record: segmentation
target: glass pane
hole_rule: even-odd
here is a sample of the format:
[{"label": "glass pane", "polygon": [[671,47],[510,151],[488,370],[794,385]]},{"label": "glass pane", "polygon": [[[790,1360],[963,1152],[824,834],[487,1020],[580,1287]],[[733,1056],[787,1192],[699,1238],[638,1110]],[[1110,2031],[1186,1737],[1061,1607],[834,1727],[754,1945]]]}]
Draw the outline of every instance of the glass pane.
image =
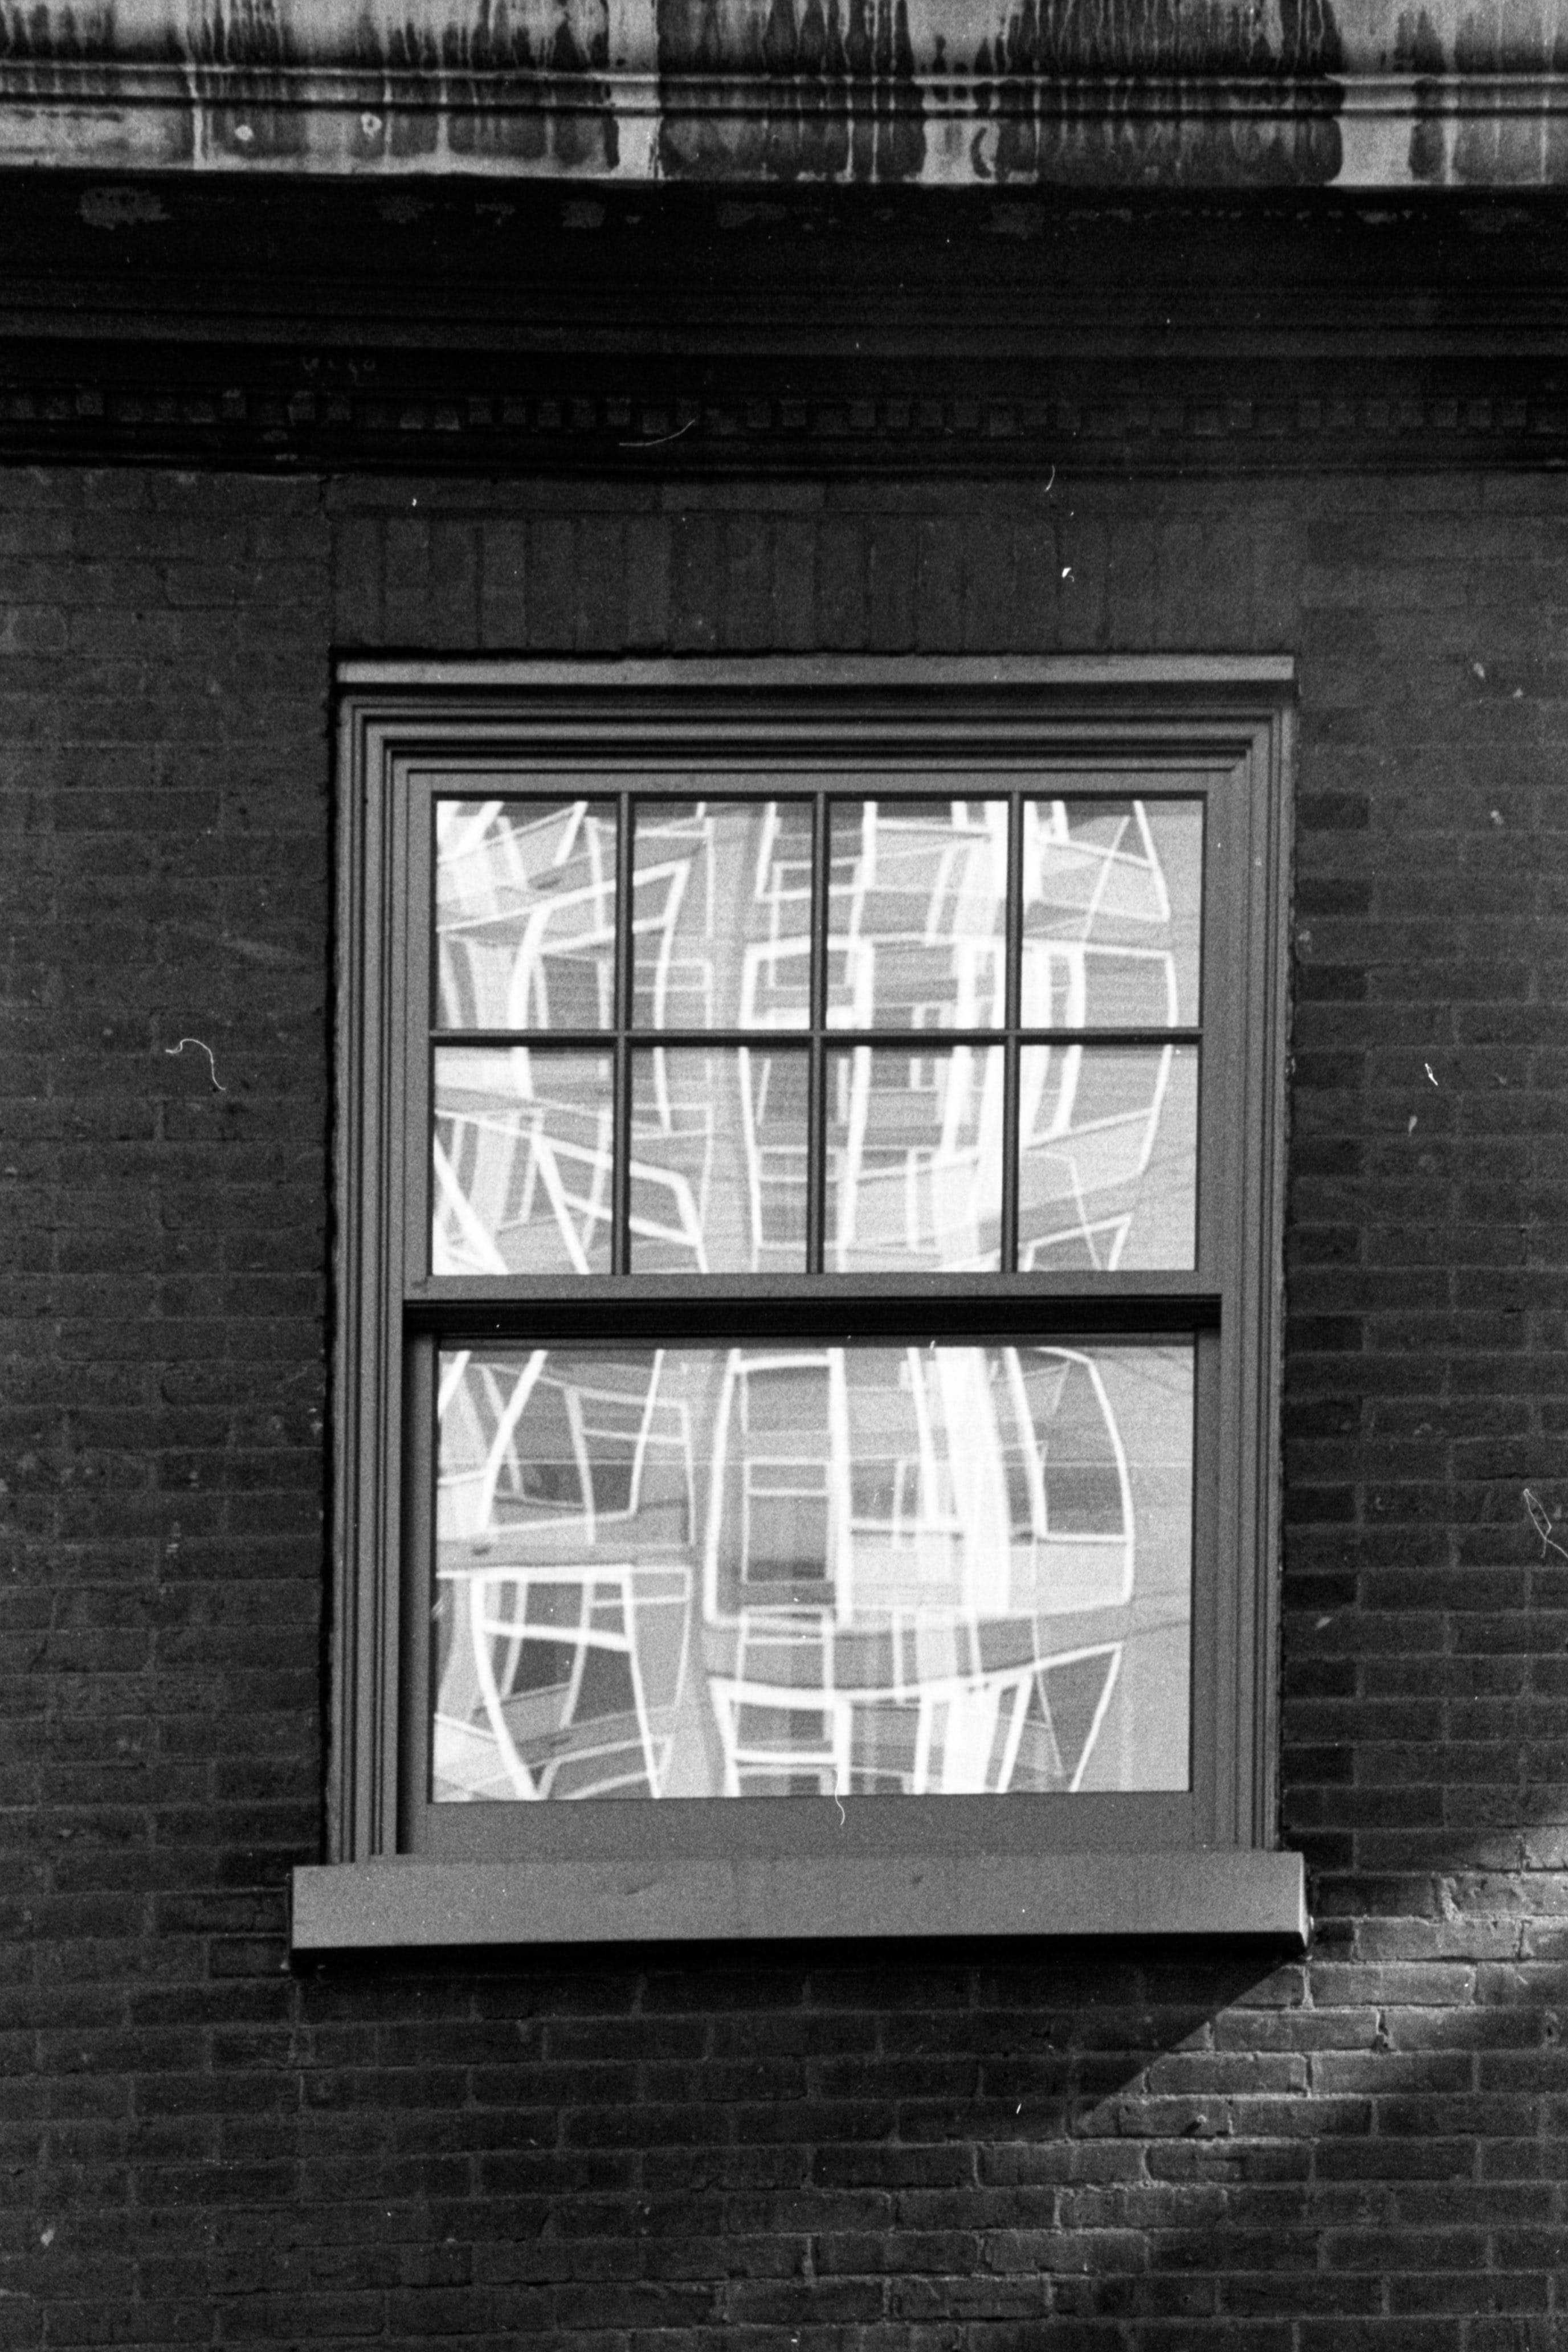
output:
[{"label": "glass pane", "polygon": [[436,803],[437,861],[437,1025],[451,1028],[545,1028],[582,1030],[612,1026],[616,907],[616,806],[614,801],[442,800]]},{"label": "glass pane", "polygon": [[1195,1263],[1198,1050],[1194,1046],[1131,1047],[1058,1045],[1022,1047],[1020,1054],[1019,1268],[1023,1271],[1070,1268],[1191,1268]]},{"label": "glass pane", "polygon": [[830,814],[828,1021],[834,1027],[857,1029],[996,1028],[1005,1018],[1007,803],[1004,801],[886,800],[835,803]]},{"label": "glass pane", "polygon": [[922,1267],[996,1270],[999,1265],[1005,1057],[1001,1046],[912,1053],[908,1047],[857,1048],[828,1056],[827,1271],[867,1268],[908,1272]]},{"label": "glass pane", "polygon": [[640,802],[634,811],[634,1022],[640,1029],[802,1028],[809,1020],[812,814],[808,802]]},{"label": "glass pane", "polygon": [[1190,1724],[1194,1346],[1142,1342],[1069,1348],[1045,1345],[447,1349],[440,1359],[431,1780],[437,1802],[628,1797],[931,1795],[1186,1788]]},{"label": "glass pane", "polygon": [[609,1272],[611,1265],[613,1066],[609,1055],[532,1048],[437,1048],[434,1055],[431,1271],[436,1276]]},{"label": "glass pane", "polygon": [[807,1063],[803,1048],[653,1048],[633,1053],[633,1152],[631,1171],[631,1265],[634,1272],[803,1271],[805,1266]]},{"label": "glass pane", "polygon": [[1022,1016],[1025,1026],[1194,1026],[1198,1023],[1203,843],[1202,802],[1066,798],[1027,803],[1025,810],[1022,977]]}]

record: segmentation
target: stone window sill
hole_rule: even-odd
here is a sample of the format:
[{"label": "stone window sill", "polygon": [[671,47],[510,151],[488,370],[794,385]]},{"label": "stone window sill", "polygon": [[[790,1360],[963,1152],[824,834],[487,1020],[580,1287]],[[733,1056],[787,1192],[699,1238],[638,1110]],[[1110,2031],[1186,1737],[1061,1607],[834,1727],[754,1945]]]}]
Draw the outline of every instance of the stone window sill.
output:
[{"label": "stone window sill", "polygon": [[413,1857],[300,1868],[294,1871],[291,1946],[296,1954],[388,1948],[934,1937],[1248,1937],[1303,1947],[1308,1931],[1302,1857],[1289,1852],[1214,1850],[876,1858],[627,1862],[433,1862]]}]

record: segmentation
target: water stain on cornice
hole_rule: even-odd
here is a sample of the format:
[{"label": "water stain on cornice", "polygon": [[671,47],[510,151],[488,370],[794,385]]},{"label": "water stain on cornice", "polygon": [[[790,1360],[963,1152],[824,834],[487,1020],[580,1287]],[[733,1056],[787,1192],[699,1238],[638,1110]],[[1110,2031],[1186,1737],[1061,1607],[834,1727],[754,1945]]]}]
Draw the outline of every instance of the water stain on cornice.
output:
[{"label": "water stain on cornice", "polygon": [[136,173],[182,169],[347,173],[397,172],[715,183],[1176,186],[1558,185],[1568,176],[1568,0],[0,0],[0,169],[37,165]]}]

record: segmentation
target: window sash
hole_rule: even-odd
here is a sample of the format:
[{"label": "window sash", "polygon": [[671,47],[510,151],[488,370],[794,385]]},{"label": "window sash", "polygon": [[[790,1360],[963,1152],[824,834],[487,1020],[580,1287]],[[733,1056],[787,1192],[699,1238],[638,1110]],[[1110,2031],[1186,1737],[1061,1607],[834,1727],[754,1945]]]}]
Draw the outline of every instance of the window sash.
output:
[{"label": "window sash", "polygon": [[[831,1796],[680,1798],[658,1805],[658,1851],[692,1859],[720,1853],[760,1860],[779,1850],[825,1860],[854,1853],[991,1850],[1023,1853],[1103,1844],[1136,1850],[1204,1845],[1213,1804],[1202,1732],[1222,1705],[1220,1627],[1225,1603],[1217,1519],[1220,1332],[1212,1327],[1195,1333],[1189,1713],[1189,1786],[1184,1790],[927,1797],[858,1795],[846,1806]],[[405,1357],[407,1509],[403,1599],[399,1818],[404,1849],[434,1860],[635,1859],[647,1852],[651,1834],[647,1804],[613,1801],[472,1804],[435,1802],[430,1799],[432,1571],[435,1558],[436,1359],[441,1346],[462,1346],[465,1335],[446,1329],[412,1340]],[[572,1323],[529,1322],[530,1342],[583,1341]],[[701,1331],[708,1345],[755,1334],[755,1327],[732,1320],[728,1332]],[[973,1320],[966,1330],[942,1329],[943,1342],[994,1336]],[[1085,1334],[1030,1328],[1029,1337],[1070,1344]],[[676,1346],[689,1335],[667,1327],[660,1336]],[[1060,1620],[1064,1647],[1074,1621]],[[905,1314],[900,1334],[920,1329]],[[797,1341],[815,1335],[796,1328],[788,1336]]]},{"label": "window sash", "polygon": [[[521,740],[462,766],[414,754],[395,757],[386,781],[396,860],[393,902],[402,919],[403,1002],[409,1009],[392,1131],[405,1138],[402,1294],[411,1302],[544,1300],[563,1285],[584,1299],[605,1279],[621,1295],[659,1296],[658,1280],[622,1264],[628,1209],[631,1054],[664,1045],[790,1047],[809,1054],[807,1269],[776,1278],[787,1285],[886,1287],[943,1280],[941,1272],[915,1267],[906,1276],[822,1270],[826,1060],[859,1044],[897,1051],[918,1036],[936,1050],[963,1043],[1000,1046],[1006,1057],[1000,1234],[1004,1262],[1018,1254],[1020,1055],[1035,1045],[1192,1045],[1199,1049],[1197,1259],[1194,1268],[1061,1273],[963,1274],[963,1284],[1027,1285],[1031,1297],[1215,1295],[1229,1238],[1215,1189],[1205,1183],[1205,1145],[1233,1089],[1235,1046],[1227,989],[1243,948],[1235,916],[1246,894],[1245,846],[1248,761],[1167,750],[1158,768],[1125,745],[1094,761],[1078,746],[1065,752],[1047,738],[1012,761],[915,767],[907,751],[890,770],[906,788],[916,772],[967,787],[963,798],[1011,795],[1005,1017],[994,1030],[833,1029],[826,1020],[826,870],[816,843],[812,922],[816,1002],[809,1030],[666,1032],[631,1027],[627,908],[630,866],[625,792],[618,831],[617,1022],[603,1030],[454,1030],[436,1025],[431,929],[422,911],[434,905],[433,809],[437,797],[554,797],[552,788],[580,781],[583,797],[603,797],[617,771],[606,755],[542,764]],[[1199,1022],[1159,1030],[1141,1026],[1049,1028],[1020,1021],[1020,840],[1023,803],[1049,797],[1052,780],[1070,780],[1089,798],[1098,770],[1106,797],[1132,797],[1138,757],[1154,782],[1138,799],[1202,802],[1205,842]],[[437,1043],[445,1048],[502,1045],[600,1054],[615,1061],[615,1270],[605,1275],[437,1276],[429,1271],[431,1059]],[[793,773],[777,758],[748,776],[715,749],[710,768],[725,799],[815,798],[815,833],[821,833],[826,803],[854,784],[869,788],[877,773],[864,752],[850,768],[826,746]],[[645,751],[633,769],[639,798],[658,796],[660,764]],[[662,772],[689,795],[703,775],[690,751]],[[764,1297],[781,1295],[763,1275],[700,1277]]]}]

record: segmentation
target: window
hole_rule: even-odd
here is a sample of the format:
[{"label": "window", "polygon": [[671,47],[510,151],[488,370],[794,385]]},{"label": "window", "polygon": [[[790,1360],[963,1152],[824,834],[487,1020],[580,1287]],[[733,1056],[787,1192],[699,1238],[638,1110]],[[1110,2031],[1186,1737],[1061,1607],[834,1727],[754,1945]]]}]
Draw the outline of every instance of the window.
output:
[{"label": "window", "polygon": [[901,663],[349,666],[343,675],[336,1860],[296,1877],[297,1942],[1152,1927],[1299,1928],[1300,1863],[1268,1849],[1288,666],[1276,663]]}]

